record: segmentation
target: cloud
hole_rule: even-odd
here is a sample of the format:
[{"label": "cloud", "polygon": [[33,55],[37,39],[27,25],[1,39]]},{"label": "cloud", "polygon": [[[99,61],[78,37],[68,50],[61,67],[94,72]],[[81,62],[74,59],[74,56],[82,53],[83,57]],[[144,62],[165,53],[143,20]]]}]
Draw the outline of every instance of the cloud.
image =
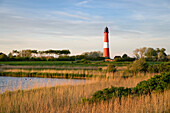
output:
[{"label": "cloud", "polygon": [[145,16],[139,13],[138,13],[134,15],[132,15],[132,19],[133,18],[137,20],[145,20],[147,18]]},{"label": "cloud", "polygon": [[163,41],[167,40],[167,42],[170,38],[170,37],[166,38],[150,38],[146,40],[151,41],[160,41],[165,40]]},{"label": "cloud", "polygon": [[68,17],[77,18],[78,19],[89,20],[89,17],[81,16],[83,15],[73,14],[69,13],[60,11],[54,11],[53,14],[55,14]]},{"label": "cloud", "polygon": [[[170,15],[169,10],[167,10],[161,6],[157,9],[156,4],[151,7],[145,3],[136,3],[135,0],[129,0],[127,1],[132,1],[125,4],[127,0],[123,0],[114,2],[108,2],[105,4],[102,3],[106,2],[101,0],[97,1],[87,2],[90,0],[79,2],[79,6],[84,6],[82,7],[75,7],[75,3],[72,4],[72,6],[69,4],[70,7],[62,7],[44,9],[38,8],[37,9],[31,8],[22,8],[6,7],[6,9],[0,8],[0,48],[6,51],[10,51],[14,48],[22,49],[31,47],[36,49],[61,48],[69,48],[73,54],[80,53],[84,51],[98,50],[102,51],[103,43],[103,31],[106,25],[109,27],[110,44],[112,56],[116,55],[120,55],[120,53],[129,53],[133,51],[133,49],[138,48],[144,46],[150,46],[159,47],[164,46],[167,50],[170,50],[168,42],[170,41],[169,35],[170,27]],[[90,8],[84,7],[88,5],[89,6],[95,6]],[[2,40],[7,39],[9,40]]]},{"label": "cloud", "polygon": [[86,0],[84,1],[82,1],[75,4],[78,6],[80,6],[88,3],[88,1]]}]

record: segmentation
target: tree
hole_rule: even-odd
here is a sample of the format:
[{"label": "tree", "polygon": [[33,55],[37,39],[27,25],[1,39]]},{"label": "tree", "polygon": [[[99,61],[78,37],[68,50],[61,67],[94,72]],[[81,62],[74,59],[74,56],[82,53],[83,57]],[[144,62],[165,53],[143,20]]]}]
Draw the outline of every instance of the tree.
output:
[{"label": "tree", "polygon": [[140,58],[143,58],[145,53],[147,49],[148,48],[144,47],[139,49]]},{"label": "tree", "polygon": [[122,57],[120,56],[115,56],[114,59],[120,59]]},{"label": "tree", "polygon": [[61,54],[63,54],[67,55],[71,53],[69,50],[63,50],[62,49]]},{"label": "tree", "polygon": [[98,57],[102,57],[103,53],[99,51],[93,51],[95,52],[90,52],[89,55],[89,57],[97,58]]},{"label": "tree", "polygon": [[125,58],[123,59],[128,58],[128,55],[127,54],[123,54],[122,58]]},{"label": "tree", "polygon": [[139,49],[135,49],[133,52],[133,53],[138,60],[139,58]]},{"label": "tree", "polygon": [[7,61],[8,59],[7,55],[3,53],[0,53],[0,61]]},{"label": "tree", "polygon": [[158,60],[163,61],[167,59],[166,56],[167,56],[165,52],[167,50],[164,48],[162,48],[158,54]]},{"label": "tree", "polygon": [[31,50],[31,53],[36,53],[37,54],[38,53],[37,50]]},{"label": "tree", "polygon": [[22,50],[19,54],[20,57],[31,57],[31,50]]},{"label": "tree", "polygon": [[9,59],[10,58],[13,58],[13,56],[11,52],[8,54]]},{"label": "tree", "polygon": [[13,50],[12,53],[19,53],[19,51],[15,50]]},{"label": "tree", "polygon": [[71,53],[69,50],[48,50],[44,51],[41,51],[37,52],[42,54],[43,53],[48,54],[52,54],[63,55],[67,55]]},{"label": "tree", "polygon": [[170,55],[167,55],[166,58],[169,62],[170,60]]},{"label": "tree", "polygon": [[90,52],[85,52],[81,54],[84,55],[86,57],[91,58],[95,58],[102,57],[103,53],[100,51],[94,51]]},{"label": "tree", "polygon": [[153,48],[148,48],[146,51],[145,55],[148,59],[152,59],[156,57],[157,55],[156,49],[155,51]]},{"label": "tree", "polygon": [[157,48],[156,49],[157,54],[161,51],[159,50],[161,49]]},{"label": "tree", "polygon": [[18,56],[20,52],[16,50],[13,50],[11,54],[13,55],[11,56]]},{"label": "tree", "polygon": [[166,49],[165,48],[161,48],[160,52],[165,53]]}]

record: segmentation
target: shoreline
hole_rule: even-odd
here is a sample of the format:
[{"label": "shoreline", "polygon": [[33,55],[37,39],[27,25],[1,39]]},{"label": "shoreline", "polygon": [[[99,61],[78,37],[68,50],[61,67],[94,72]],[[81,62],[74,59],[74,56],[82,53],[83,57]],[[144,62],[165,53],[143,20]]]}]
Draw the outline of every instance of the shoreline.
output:
[{"label": "shoreline", "polygon": [[68,77],[66,78],[67,77],[56,76],[50,77],[46,77],[42,76],[44,77],[36,76],[19,76],[15,75],[17,76],[6,75],[2,75],[2,76],[0,74],[0,77],[25,77],[36,78],[51,78],[56,79],[54,78],[59,79],[80,79],[87,80],[91,78],[89,77]]},{"label": "shoreline", "polygon": [[[90,75],[80,74],[66,73],[46,73],[32,72],[0,72],[0,76],[6,77],[4,76],[17,77],[31,77],[46,78],[59,78],[63,79],[61,78],[66,79],[89,79],[93,77],[96,77],[96,75]],[[103,76],[100,76],[101,79]]]}]

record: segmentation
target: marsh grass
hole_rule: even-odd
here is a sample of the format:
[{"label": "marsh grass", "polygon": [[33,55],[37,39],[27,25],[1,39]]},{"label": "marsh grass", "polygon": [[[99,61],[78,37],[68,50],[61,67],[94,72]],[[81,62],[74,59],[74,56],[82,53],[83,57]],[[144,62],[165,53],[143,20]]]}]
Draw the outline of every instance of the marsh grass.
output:
[{"label": "marsh grass", "polygon": [[47,87],[40,88],[36,88],[36,87],[30,90],[22,90],[11,92],[6,92],[0,95],[0,112],[5,113],[14,112],[18,112],[25,113],[23,112],[38,113],[45,113],[49,112],[53,113],[57,112],[58,113],[66,113],[70,112],[75,113],[84,112],[82,113],[93,112],[100,113],[113,112],[146,112],[144,111],[153,112],[163,112],[168,110],[169,108],[169,101],[170,101],[168,97],[170,93],[169,91],[165,91],[164,93],[153,93],[150,97],[149,95],[137,97],[133,97],[123,98],[120,100],[116,98],[106,102],[97,103],[93,104],[82,104],[81,102],[82,98],[87,97],[91,97],[94,92],[98,91],[111,86],[111,85],[117,87],[135,87],[137,83],[141,81],[146,80],[150,78],[150,76],[146,76],[144,77],[134,77],[123,79],[125,78],[110,78],[108,79],[94,78],[89,82],[84,84],[68,85],[70,84],[60,86],[50,87],[50,83]]},{"label": "marsh grass", "polygon": [[[61,78],[61,77],[65,78],[69,77],[67,78],[93,78],[91,77],[98,78],[126,78],[135,76],[138,77],[154,76],[155,74],[159,74],[157,73],[138,73],[134,75],[135,74],[125,72],[124,70],[119,70],[115,72],[108,72],[105,70],[101,71],[103,70],[63,70],[47,69],[38,70],[36,69],[28,69],[30,70],[24,69],[5,69],[7,70],[3,70],[2,72],[1,76],[2,75],[5,76],[5,73],[3,73],[4,72],[7,72],[6,75],[11,76],[18,76],[16,75],[20,76],[39,77],[56,77]],[[24,74],[25,72],[25,76]]]},{"label": "marsh grass", "polygon": [[[170,109],[170,100],[169,96],[170,94],[170,90],[169,90],[162,93],[151,93],[151,95],[146,95],[135,97],[128,97],[124,98],[124,97],[120,99],[118,98],[113,99],[108,101],[98,103],[88,104],[81,105],[81,107],[77,107],[70,111],[73,112],[81,112],[85,113],[89,112],[102,113],[169,113]],[[70,112],[69,110],[65,112]]]}]

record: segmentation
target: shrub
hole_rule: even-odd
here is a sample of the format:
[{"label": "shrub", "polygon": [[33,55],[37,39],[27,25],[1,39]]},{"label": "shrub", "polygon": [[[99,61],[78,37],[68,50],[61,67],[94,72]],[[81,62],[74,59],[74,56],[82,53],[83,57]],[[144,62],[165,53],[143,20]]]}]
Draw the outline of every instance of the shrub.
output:
[{"label": "shrub", "polygon": [[159,64],[149,65],[147,71],[153,73],[157,73],[166,72],[170,72],[170,64],[168,63],[164,64],[166,63],[162,64]]},{"label": "shrub", "polygon": [[115,65],[111,64],[110,63],[107,67],[107,72],[116,72],[116,70]]},{"label": "shrub", "polygon": [[148,67],[148,65],[145,60],[144,58],[140,58],[139,60],[135,60],[132,64],[129,65],[127,70],[134,73],[142,72],[146,72]]},{"label": "shrub", "polygon": [[7,61],[8,59],[7,55],[2,53],[0,53],[0,61]]},{"label": "shrub", "polygon": [[80,63],[87,64],[91,62],[88,60],[83,59],[76,61],[76,63]]},{"label": "shrub", "polygon": [[136,59],[134,58],[126,57],[128,58],[117,58],[113,60],[117,62],[130,61],[134,61]]},{"label": "shrub", "polygon": [[166,73],[168,74],[156,75],[155,76],[151,78],[146,81],[143,81],[137,84],[137,86],[133,88],[116,87],[111,86],[111,88],[105,88],[104,90],[100,90],[94,93],[91,98],[84,99],[81,101],[85,102],[88,101],[89,103],[94,102],[100,101],[103,100],[107,100],[112,98],[117,97],[121,98],[122,96],[126,96],[125,97],[129,95],[136,95],[151,94],[151,92],[161,92],[165,90],[166,89],[170,89],[170,73]]}]

